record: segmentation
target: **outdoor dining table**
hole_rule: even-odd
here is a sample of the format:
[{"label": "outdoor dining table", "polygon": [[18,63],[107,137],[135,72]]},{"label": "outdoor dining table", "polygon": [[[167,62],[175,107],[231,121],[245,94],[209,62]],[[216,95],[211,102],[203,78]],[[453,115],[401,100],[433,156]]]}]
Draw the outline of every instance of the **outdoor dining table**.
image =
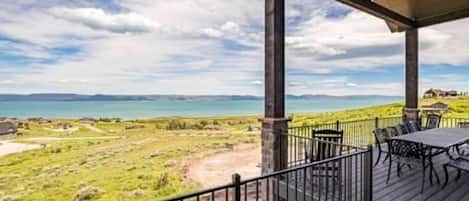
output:
[{"label": "outdoor dining table", "polygon": [[[446,152],[450,156],[449,151],[451,148],[469,141],[469,128],[438,128],[436,129],[432,129],[416,132],[409,134],[392,137],[389,139],[403,140],[422,144],[432,153],[432,149],[443,150],[445,152],[438,152],[438,154]],[[430,162],[431,168],[433,168],[432,156],[435,154],[430,154],[429,160]],[[430,177],[431,179],[434,172],[430,171]],[[436,175],[437,178],[439,182],[438,174]]]}]

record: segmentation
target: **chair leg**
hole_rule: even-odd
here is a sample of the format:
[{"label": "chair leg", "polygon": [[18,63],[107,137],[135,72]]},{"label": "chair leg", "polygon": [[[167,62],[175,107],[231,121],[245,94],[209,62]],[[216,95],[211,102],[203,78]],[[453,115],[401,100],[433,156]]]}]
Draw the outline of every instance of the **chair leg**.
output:
[{"label": "chair leg", "polygon": [[383,152],[379,151],[376,162],[374,166],[375,168],[377,166],[380,160],[382,153]]},{"label": "chair leg", "polygon": [[383,162],[383,165],[389,158],[389,154],[386,154],[386,156]]},{"label": "chair leg", "polygon": [[439,186],[440,182],[439,176],[435,168],[433,167],[432,166],[432,171],[433,171],[435,176],[437,180],[437,183]]},{"label": "chair leg", "polygon": [[458,181],[460,179],[461,175],[461,170],[460,169],[456,170],[458,171],[457,174],[456,181]]},{"label": "chair leg", "polygon": [[442,188],[445,188],[447,186],[449,178],[448,169],[448,165],[446,164],[442,167],[444,167],[445,179],[445,181]]},{"label": "chair leg", "polygon": [[424,191],[425,181],[426,169],[424,165],[422,171],[423,176],[422,174],[422,180],[421,193],[425,192]]},{"label": "chair leg", "polygon": [[393,160],[389,159],[388,171],[386,183],[387,185],[389,183],[391,171],[392,165],[392,161]]},{"label": "chair leg", "polygon": [[398,161],[397,166],[397,175],[400,179],[401,165]]}]

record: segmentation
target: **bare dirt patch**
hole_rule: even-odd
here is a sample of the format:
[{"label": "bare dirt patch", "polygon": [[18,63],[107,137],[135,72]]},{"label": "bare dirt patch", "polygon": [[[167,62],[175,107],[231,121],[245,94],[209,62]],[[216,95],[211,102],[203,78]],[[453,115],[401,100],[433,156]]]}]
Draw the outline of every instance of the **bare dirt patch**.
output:
[{"label": "bare dirt patch", "polygon": [[242,144],[234,147],[232,150],[219,153],[209,156],[193,162],[188,167],[187,174],[186,176],[192,181],[198,183],[204,188],[214,187],[219,185],[223,185],[229,183],[233,174],[237,173],[241,175],[242,179],[248,179],[253,177],[260,176],[261,172],[260,166],[261,158],[261,148],[260,144]]},{"label": "bare dirt patch", "polygon": [[3,156],[14,153],[17,153],[30,150],[41,148],[41,146],[36,144],[29,144],[17,143],[9,141],[1,141],[0,144],[0,156]]}]

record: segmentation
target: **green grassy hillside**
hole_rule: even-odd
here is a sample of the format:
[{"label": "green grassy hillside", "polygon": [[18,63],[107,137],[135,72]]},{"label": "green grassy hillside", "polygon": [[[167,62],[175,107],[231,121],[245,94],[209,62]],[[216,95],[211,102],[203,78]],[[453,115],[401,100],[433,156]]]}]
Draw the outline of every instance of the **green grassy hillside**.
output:
[{"label": "green grassy hillside", "polygon": [[[207,155],[221,149],[230,149],[238,143],[259,143],[260,124],[258,120],[261,116],[241,116],[237,117],[188,118],[165,118],[149,120],[114,122],[100,121],[92,126],[80,124],[77,120],[56,120],[48,124],[30,123],[30,130],[21,130],[21,135],[15,140],[25,143],[39,144],[43,148],[0,157],[0,200],[17,200],[28,201],[39,200],[62,201],[71,200],[75,201],[88,200],[159,200],[198,189],[198,185],[185,180],[184,173],[187,165],[190,161]],[[328,113],[308,114],[290,114],[293,119],[292,125],[302,125],[337,121],[352,120],[401,115],[402,104],[397,103],[386,105]],[[446,115],[450,117],[469,117],[469,98],[433,99],[423,100],[422,105],[441,101],[449,104],[452,112]],[[54,125],[60,122],[72,123],[73,129],[65,131],[54,129]]]}]

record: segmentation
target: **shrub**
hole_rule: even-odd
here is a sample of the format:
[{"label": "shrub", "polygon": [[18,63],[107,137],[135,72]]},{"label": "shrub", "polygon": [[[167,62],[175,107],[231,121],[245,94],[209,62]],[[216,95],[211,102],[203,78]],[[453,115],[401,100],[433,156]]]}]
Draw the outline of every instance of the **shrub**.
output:
[{"label": "shrub", "polygon": [[74,201],[84,201],[93,199],[98,197],[105,192],[101,189],[96,187],[91,186],[87,186],[82,188],[74,195],[73,200]]},{"label": "shrub", "polygon": [[169,180],[169,175],[165,172],[163,173],[156,178],[156,180],[153,186],[154,191],[155,190],[158,190],[166,186],[167,184],[168,186]]}]

